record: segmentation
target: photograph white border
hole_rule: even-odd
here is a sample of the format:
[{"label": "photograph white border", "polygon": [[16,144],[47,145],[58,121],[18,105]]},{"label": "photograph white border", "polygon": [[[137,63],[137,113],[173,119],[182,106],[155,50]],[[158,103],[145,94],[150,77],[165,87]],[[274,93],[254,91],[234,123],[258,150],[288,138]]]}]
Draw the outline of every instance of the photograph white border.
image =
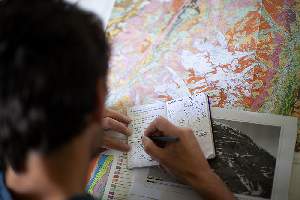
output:
[{"label": "photograph white border", "polygon": [[[278,149],[276,160],[276,164],[271,197],[272,200],[279,200],[288,199],[290,179],[292,166],[294,157],[294,150],[297,134],[297,118],[264,113],[260,113],[250,112],[232,109],[215,108],[211,108],[211,115],[213,119],[221,119],[235,121],[252,123],[264,125],[281,126]],[[262,199],[260,198],[247,196],[246,198],[251,199]],[[246,196],[241,196],[242,198]]]}]

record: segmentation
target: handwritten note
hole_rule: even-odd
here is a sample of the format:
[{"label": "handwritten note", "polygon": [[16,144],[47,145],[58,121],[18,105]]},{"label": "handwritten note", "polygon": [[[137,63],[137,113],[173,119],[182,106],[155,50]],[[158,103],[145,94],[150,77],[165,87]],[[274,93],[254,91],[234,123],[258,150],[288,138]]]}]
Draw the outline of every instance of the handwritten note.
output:
[{"label": "handwritten note", "polygon": [[163,116],[166,117],[166,107],[165,103],[158,103],[149,105],[141,106],[128,109],[127,114],[132,120],[132,123],[130,123],[129,127],[132,131],[132,135],[128,138],[128,142],[131,146],[131,150],[128,154],[128,168],[141,167],[157,165],[158,163],[151,159],[149,155],[145,153],[142,143],[141,139],[143,135],[145,130],[153,120],[159,116]]},{"label": "handwritten note", "polygon": [[213,158],[215,155],[212,133],[209,108],[207,96],[203,94],[200,94],[188,97],[184,97],[166,102],[167,103],[159,103],[129,108],[127,112],[128,116],[132,119],[132,123],[129,126],[133,133],[129,138],[128,142],[131,146],[131,150],[128,155],[128,168],[142,167],[158,165],[157,161],[152,160],[150,156],[145,153],[141,140],[144,131],[154,119],[160,116],[164,116],[174,124],[180,127],[187,127],[193,130],[204,153],[207,158]]},{"label": "handwritten note", "polygon": [[167,110],[167,118],[174,124],[180,127],[186,127],[191,128],[196,136],[199,143],[204,153],[207,158],[214,158],[215,154],[213,142],[211,124],[210,119],[210,115],[207,96],[199,94],[194,96],[186,97],[181,98],[166,102]]}]

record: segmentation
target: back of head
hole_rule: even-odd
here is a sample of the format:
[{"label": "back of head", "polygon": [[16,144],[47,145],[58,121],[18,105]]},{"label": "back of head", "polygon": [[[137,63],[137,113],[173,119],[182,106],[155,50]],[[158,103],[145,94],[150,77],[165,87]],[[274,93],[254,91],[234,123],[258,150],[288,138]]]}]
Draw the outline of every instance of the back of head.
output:
[{"label": "back of head", "polygon": [[23,171],[27,153],[33,151],[49,154],[69,142],[83,130],[87,124],[87,116],[98,110],[97,83],[101,78],[105,79],[107,71],[109,49],[101,23],[95,16],[61,0],[0,0],[0,160],[2,169],[9,165],[16,171]]}]

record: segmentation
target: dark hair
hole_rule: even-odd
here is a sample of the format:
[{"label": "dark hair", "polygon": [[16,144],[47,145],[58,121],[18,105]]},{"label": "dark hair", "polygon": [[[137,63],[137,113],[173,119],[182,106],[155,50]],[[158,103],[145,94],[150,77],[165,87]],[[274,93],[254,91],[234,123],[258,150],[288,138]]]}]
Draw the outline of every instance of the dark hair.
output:
[{"label": "dark hair", "polygon": [[107,73],[109,54],[109,47],[100,21],[95,15],[80,9],[76,6],[60,0],[5,0],[0,1],[0,160],[2,171],[8,165],[18,172],[24,170],[24,162],[29,151],[36,151],[48,154],[69,142],[87,126],[87,116],[98,110],[97,83],[101,77],[104,81]]}]

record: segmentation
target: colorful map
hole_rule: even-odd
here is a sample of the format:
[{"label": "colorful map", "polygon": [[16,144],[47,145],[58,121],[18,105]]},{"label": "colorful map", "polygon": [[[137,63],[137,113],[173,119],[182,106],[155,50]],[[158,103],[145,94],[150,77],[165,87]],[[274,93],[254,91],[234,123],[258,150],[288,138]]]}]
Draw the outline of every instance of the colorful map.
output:
[{"label": "colorful map", "polygon": [[[243,0],[237,1],[203,0],[117,0],[107,29],[112,47],[109,82],[110,92],[108,99],[108,105],[120,110],[124,109],[129,106],[168,100],[186,95],[205,92],[210,98],[211,106],[224,107],[233,107],[245,110],[296,116],[300,118],[300,2],[291,0]],[[300,152],[300,136],[296,150]]]}]

